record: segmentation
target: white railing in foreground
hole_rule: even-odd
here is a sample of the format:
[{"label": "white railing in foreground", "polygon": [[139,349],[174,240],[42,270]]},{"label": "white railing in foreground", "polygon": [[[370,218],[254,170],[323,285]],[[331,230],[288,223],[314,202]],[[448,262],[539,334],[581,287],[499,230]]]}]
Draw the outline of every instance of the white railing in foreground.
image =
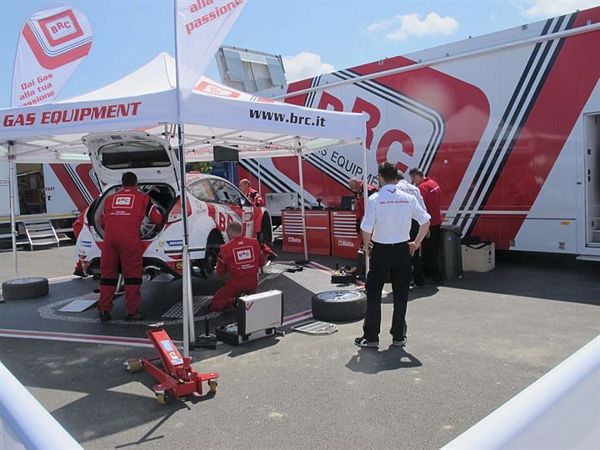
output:
[{"label": "white railing in foreground", "polygon": [[499,408],[445,446],[442,450],[473,449],[600,449],[600,335],[585,346]]},{"label": "white railing in foreground", "polygon": [[48,450],[52,449],[69,450],[82,448],[11,373],[0,361],[0,449],[19,449]]}]

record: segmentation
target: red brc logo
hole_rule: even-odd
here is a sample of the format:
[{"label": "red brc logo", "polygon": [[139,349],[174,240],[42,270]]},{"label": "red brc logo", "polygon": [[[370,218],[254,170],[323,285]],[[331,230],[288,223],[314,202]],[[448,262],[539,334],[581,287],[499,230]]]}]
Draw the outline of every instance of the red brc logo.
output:
[{"label": "red brc logo", "polygon": [[53,47],[74,39],[81,36],[83,33],[72,10],[68,10],[57,14],[37,21],[45,36],[49,45]]}]

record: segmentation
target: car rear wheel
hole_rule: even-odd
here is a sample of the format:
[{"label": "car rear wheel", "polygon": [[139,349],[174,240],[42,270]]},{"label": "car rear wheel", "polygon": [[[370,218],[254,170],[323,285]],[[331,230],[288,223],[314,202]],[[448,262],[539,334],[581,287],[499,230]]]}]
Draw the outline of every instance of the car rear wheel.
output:
[{"label": "car rear wheel", "polygon": [[268,214],[265,214],[262,219],[261,226],[260,230],[258,234],[258,240],[261,245],[266,244],[271,244],[273,241],[273,234],[270,217]]},{"label": "car rear wheel", "polygon": [[205,257],[201,262],[201,272],[202,276],[206,277],[213,273],[214,273],[217,263],[220,252],[220,247],[224,244],[224,240],[219,232],[214,229],[210,234],[207,240],[207,244],[206,248]]}]

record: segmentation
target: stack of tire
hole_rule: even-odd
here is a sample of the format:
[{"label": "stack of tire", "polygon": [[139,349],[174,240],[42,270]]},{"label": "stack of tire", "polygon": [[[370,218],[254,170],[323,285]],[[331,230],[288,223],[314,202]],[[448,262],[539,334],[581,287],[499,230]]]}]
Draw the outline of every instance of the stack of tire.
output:
[{"label": "stack of tire", "polygon": [[346,322],[359,320],[364,318],[366,311],[366,296],[363,292],[355,290],[331,290],[314,294],[311,301],[312,311],[314,318],[321,321],[330,322]]},{"label": "stack of tire", "polygon": [[29,278],[21,278],[7,281],[2,283],[2,296],[4,300],[19,300],[30,299],[48,295],[49,289],[48,281],[46,278],[36,277],[31,277]]}]

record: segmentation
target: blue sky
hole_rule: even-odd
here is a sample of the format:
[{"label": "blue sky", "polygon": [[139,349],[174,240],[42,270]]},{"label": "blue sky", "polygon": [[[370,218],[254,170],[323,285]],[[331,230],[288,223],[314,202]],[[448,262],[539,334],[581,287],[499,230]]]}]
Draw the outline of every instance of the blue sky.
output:
[{"label": "blue sky", "polygon": [[[348,67],[380,59],[492,32],[576,10],[600,5],[600,0],[465,0],[423,1],[395,0],[250,0],[224,43],[230,45],[284,55],[288,79],[299,79],[319,73]],[[140,66],[162,51],[174,53],[172,0],[69,0],[70,4],[79,8],[86,14],[94,30],[94,39],[91,53],[81,64],[58,98],[66,98],[92,90],[116,80]],[[20,29],[30,13],[53,3],[34,0],[1,0],[0,20],[0,107],[9,107],[13,61]],[[214,62],[207,70],[207,76],[219,79]]]}]

